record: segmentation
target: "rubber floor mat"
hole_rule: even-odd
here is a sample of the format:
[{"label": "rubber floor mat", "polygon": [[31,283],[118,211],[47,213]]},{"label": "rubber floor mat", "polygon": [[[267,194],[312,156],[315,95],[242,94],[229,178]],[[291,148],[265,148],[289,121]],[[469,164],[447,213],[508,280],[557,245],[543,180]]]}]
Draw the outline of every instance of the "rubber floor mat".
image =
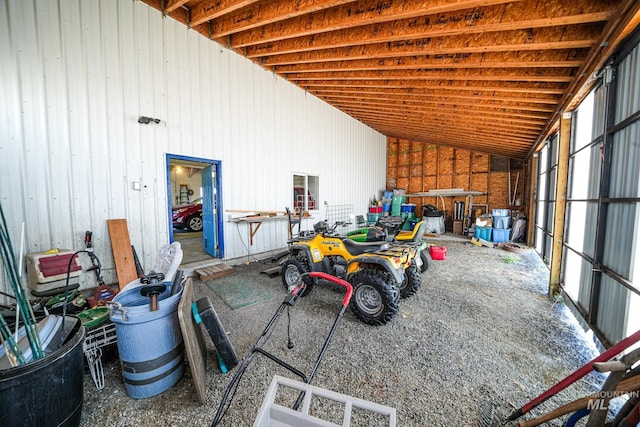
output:
[{"label": "rubber floor mat", "polygon": [[205,282],[209,288],[225,301],[228,306],[234,310],[262,302],[270,299],[275,295],[270,292],[255,287],[240,276],[233,275],[212,280]]}]

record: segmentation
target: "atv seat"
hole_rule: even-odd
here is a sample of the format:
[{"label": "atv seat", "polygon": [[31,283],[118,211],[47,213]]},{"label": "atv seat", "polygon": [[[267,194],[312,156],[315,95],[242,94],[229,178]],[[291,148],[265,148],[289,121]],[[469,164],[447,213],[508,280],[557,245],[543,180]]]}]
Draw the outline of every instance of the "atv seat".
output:
[{"label": "atv seat", "polygon": [[394,237],[396,241],[405,242],[409,241],[412,242],[416,242],[423,238],[425,233],[426,225],[426,221],[422,220],[423,221],[418,222],[411,231],[400,231]]},{"label": "atv seat", "polygon": [[375,252],[385,248],[389,248],[389,243],[384,241],[372,242],[357,242],[347,238],[342,240],[345,247],[352,255],[359,255],[365,253],[371,252]]}]

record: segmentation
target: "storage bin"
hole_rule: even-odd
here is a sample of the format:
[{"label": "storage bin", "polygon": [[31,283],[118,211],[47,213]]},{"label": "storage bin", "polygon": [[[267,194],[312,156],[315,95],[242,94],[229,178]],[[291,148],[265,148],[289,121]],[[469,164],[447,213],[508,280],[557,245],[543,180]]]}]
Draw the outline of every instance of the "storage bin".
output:
[{"label": "storage bin", "polygon": [[369,213],[382,213],[383,208],[381,207],[383,206],[376,206],[374,207],[369,207]]},{"label": "storage bin", "polygon": [[430,246],[430,254],[432,259],[435,260],[445,260],[446,258],[446,254],[447,250],[445,246]]},{"label": "storage bin", "polygon": [[406,199],[406,197],[401,195],[394,195],[392,199],[392,203],[391,210],[393,216],[399,216],[401,212],[401,208]]},{"label": "storage bin", "polygon": [[496,243],[507,242],[510,240],[510,234],[511,230],[510,228],[508,229],[494,229],[493,232],[493,239],[492,241]]},{"label": "storage bin", "polygon": [[512,219],[508,216],[493,216],[493,228],[498,229],[506,229],[510,227],[510,219]]},{"label": "storage bin", "polygon": [[414,204],[402,204],[401,207],[401,212],[404,213],[415,213],[416,209],[416,205]]},{"label": "storage bin", "polygon": [[479,239],[483,239],[487,241],[491,241],[492,233],[492,227],[481,227],[476,225],[475,230],[475,237]]},{"label": "storage bin", "polygon": [[509,216],[510,214],[508,209],[492,209],[492,214],[495,218],[495,216],[499,216],[503,217],[505,216]]},{"label": "storage bin", "polygon": [[378,221],[380,214],[376,213],[368,213],[367,216],[367,223],[370,225],[374,225]]},{"label": "storage bin", "polygon": [[137,287],[118,293],[110,306],[110,319],[116,325],[117,344],[121,362],[122,374],[127,394],[134,399],[146,398],[157,395],[169,389],[181,378],[184,372],[184,345],[177,312],[180,299],[182,295],[182,284],[175,294],[171,295],[172,283],[165,282],[166,289],[157,297],[158,309],[154,311],[150,310],[149,297],[142,296],[140,292],[143,287]]}]

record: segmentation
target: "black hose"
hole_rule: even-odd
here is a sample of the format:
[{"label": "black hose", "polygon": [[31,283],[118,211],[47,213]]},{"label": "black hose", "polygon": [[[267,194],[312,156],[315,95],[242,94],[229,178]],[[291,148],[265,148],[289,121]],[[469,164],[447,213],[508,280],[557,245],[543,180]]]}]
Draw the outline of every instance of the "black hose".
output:
[{"label": "black hose", "polygon": [[69,259],[67,270],[66,281],[64,291],[63,301],[62,324],[62,331],[60,341],[60,347],[62,347],[64,343],[65,333],[64,329],[65,325],[65,320],[67,308],[67,302],[70,279],[71,267],[73,261],[77,256],[78,254],[83,253],[90,253],[86,250],[79,250],[72,255]]}]

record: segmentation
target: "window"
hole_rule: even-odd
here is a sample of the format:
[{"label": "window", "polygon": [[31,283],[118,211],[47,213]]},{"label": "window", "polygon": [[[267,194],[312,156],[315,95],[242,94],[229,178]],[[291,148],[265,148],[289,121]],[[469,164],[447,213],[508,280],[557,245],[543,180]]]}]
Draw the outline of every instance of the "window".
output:
[{"label": "window", "polygon": [[293,174],[293,205],[294,209],[301,209],[309,211],[314,210],[318,210],[319,206],[317,204],[319,181],[319,177],[310,175],[298,174]]}]

